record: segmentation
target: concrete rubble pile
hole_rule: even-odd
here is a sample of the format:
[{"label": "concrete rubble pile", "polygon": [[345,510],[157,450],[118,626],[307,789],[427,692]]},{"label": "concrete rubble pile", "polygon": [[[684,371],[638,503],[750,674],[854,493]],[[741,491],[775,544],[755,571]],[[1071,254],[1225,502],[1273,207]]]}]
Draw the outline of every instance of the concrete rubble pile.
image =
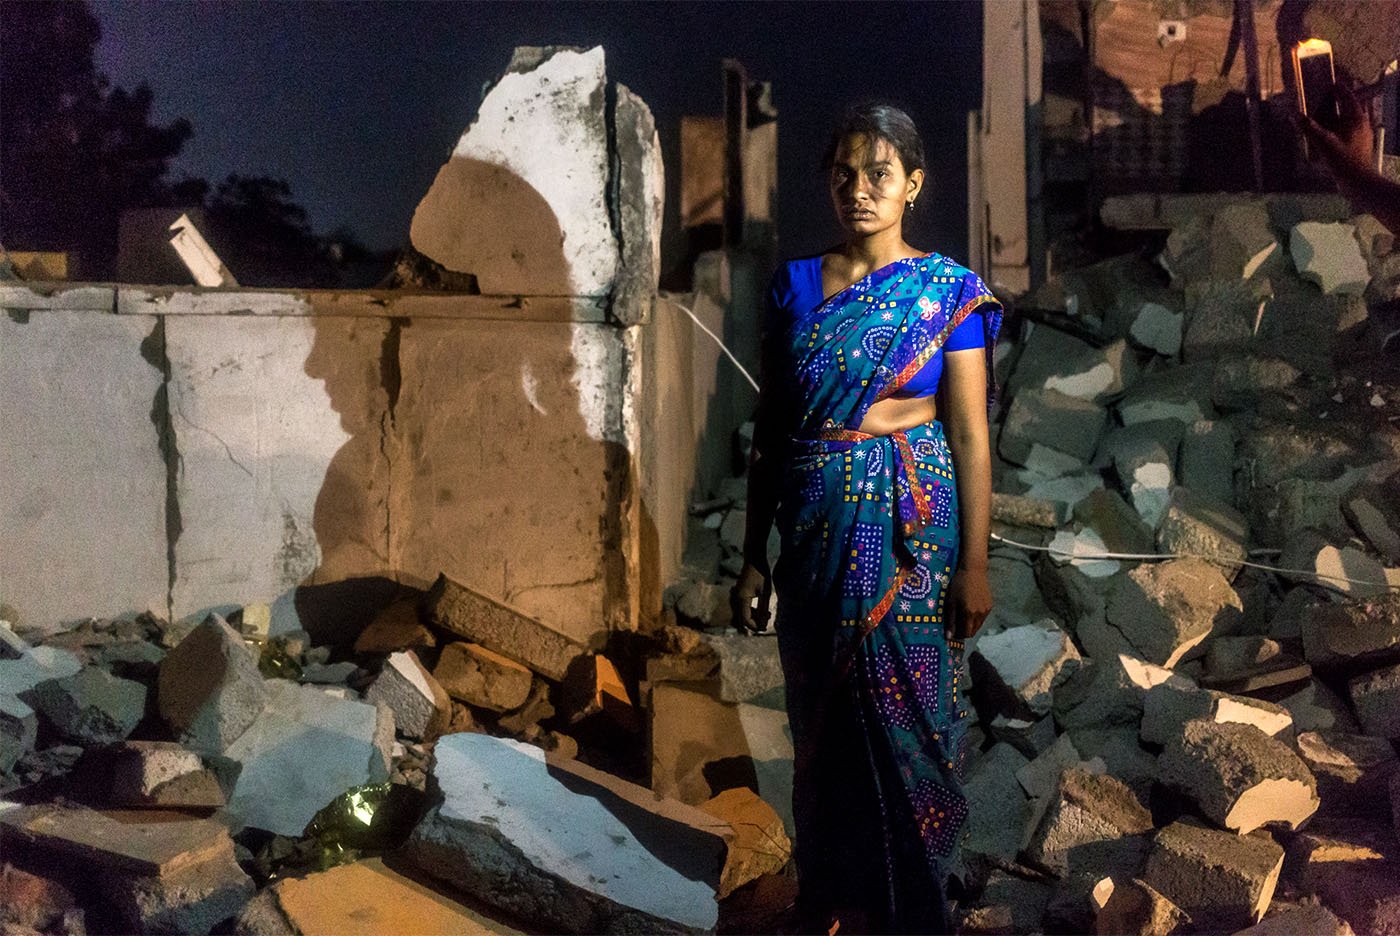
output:
[{"label": "concrete rubble pile", "polygon": [[[171,624],[148,612],[134,619],[90,620],[53,635],[8,620],[0,630],[0,739],[0,849],[16,882],[39,881],[64,897],[38,931],[334,933],[355,919],[333,894],[351,887],[363,918],[390,921],[418,907],[445,926],[487,926],[495,931],[713,931],[726,901],[757,878],[791,881],[789,827],[783,816],[791,757],[781,706],[773,709],[774,661],[749,655],[734,641],[671,625],[601,652],[576,644],[519,612],[443,576],[432,589],[390,604],[347,646],[314,646],[305,631],[267,635],[265,606]],[[694,737],[721,746],[727,773],[695,749]]]},{"label": "concrete rubble pile", "polygon": [[[1400,323],[1400,253],[1369,217],[1353,218],[1336,196],[1207,196],[1115,197],[1103,208],[1105,224],[1164,242],[1160,250],[1065,272],[1020,302],[1037,314],[1010,317],[996,361],[1003,399],[994,420],[993,616],[967,650],[981,748],[966,767],[971,819],[963,848],[961,924],[965,932],[1400,932],[1400,782],[1400,388],[1394,370],[1375,366]],[[764,749],[752,704],[765,693],[782,705],[775,639],[731,637],[728,593],[740,569],[747,489],[740,477],[693,505],[687,577],[667,591],[667,608],[682,623],[701,630],[724,664],[707,693],[680,686],[692,674],[652,661],[653,723],[680,724],[713,765],[725,762],[742,737],[752,758]],[[693,799],[703,792],[693,770],[667,787]],[[1379,831],[1357,830],[1362,815]],[[738,439],[746,455],[752,428]]]}]

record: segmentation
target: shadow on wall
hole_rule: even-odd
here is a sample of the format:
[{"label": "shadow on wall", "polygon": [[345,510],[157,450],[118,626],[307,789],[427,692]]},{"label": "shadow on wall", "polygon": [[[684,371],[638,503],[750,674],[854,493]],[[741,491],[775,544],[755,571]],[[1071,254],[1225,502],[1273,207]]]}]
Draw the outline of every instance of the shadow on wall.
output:
[{"label": "shadow on wall", "polygon": [[[316,642],[348,642],[383,607],[410,588],[427,588],[439,571],[587,643],[625,611],[629,584],[622,542],[626,506],[636,475],[621,429],[622,332],[609,324],[570,322],[565,303],[536,303],[520,298],[521,319],[311,317],[314,340],[304,371],[321,382],[348,438],[330,461],[314,504],[313,529],[319,560],[314,570],[294,583],[296,616]],[[562,250],[561,226],[546,200],[525,181],[500,165],[453,156],[432,190],[445,195],[414,218],[442,239],[469,235],[488,244],[482,262],[509,269],[540,295],[568,296],[578,293]]]}]

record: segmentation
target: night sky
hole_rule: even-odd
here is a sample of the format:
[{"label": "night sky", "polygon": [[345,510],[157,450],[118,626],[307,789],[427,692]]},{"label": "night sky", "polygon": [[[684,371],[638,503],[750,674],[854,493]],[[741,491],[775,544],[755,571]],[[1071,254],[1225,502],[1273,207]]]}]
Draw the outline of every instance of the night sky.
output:
[{"label": "night sky", "polygon": [[926,138],[932,185],[908,236],[914,245],[966,259],[966,113],[980,102],[980,10],[975,3],[760,3],[190,2],[93,2],[103,30],[97,67],[122,86],[151,85],[157,122],[185,115],[195,128],[171,175],[190,173],[216,182],[231,172],[285,178],[320,234],[345,224],[373,248],[405,243],[412,212],[475,112],[482,86],[503,70],[515,45],[604,45],[610,79],[622,81],[647,101],[663,129],[686,114],[720,114],[722,107],[720,60],[727,56],[742,60],[752,77],[773,82],[780,127],[780,234],[782,251],[790,256],[826,247],[839,236],[816,165],[830,124],[844,103],[875,97],[908,109]]}]

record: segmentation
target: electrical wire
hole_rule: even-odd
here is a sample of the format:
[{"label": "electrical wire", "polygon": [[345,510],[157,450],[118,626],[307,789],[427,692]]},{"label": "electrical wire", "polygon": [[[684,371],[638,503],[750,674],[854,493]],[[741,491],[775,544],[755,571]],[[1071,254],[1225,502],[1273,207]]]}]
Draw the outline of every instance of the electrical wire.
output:
[{"label": "electrical wire", "polygon": [[752,386],[756,392],[760,391],[759,383],[739,361],[725,344],[711,329],[707,327],[691,309],[668,297],[667,301],[686,313],[699,328],[712,339]]},{"label": "electrical wire", "polygon": [[1040,546],[1023,543],[992,532],[992,540],[1022,549],[1045,552],[1075,560],[1108,560],[1153,561],[1186,558],[1193,558],[1225,565],[1240,565],[1283,574],[1309,576],[1313,578],[1356,585],[1380,587],[1392,590],[1400,590],[1400,583],[1365,580],[1301,569],[1289,569],[1240,559],[1193,553],[1126,553],[1104,552],[1071,552],[1051,546]]}]

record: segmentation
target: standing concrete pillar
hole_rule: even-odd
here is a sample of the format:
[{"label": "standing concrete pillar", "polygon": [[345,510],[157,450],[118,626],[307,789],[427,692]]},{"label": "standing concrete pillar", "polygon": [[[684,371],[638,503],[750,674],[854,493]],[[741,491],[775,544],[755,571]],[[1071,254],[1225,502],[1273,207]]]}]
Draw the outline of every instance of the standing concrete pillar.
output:
[{"label": "standing concrete pillar", "polygon": [[1013,294],[1025,292],[1043,275],[1044,239],[1040,205],[1040,127],[1042,52],[1037,0],[1005,0],[983,4],[983,100],[981,109],[969,117],[969,257],[973,267],[989,279],[995,290]]}]

